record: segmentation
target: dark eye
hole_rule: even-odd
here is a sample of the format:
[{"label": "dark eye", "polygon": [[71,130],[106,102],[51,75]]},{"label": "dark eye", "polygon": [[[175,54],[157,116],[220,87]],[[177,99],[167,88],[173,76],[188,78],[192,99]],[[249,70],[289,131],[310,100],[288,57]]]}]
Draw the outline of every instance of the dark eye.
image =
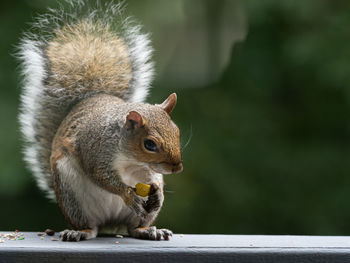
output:
[{"label": "dark eye", "polygon": [[157,146],[155,142],[153,140],[147,139],[144,142],[144,147],[149,151],[155,152],[157,150]]}]

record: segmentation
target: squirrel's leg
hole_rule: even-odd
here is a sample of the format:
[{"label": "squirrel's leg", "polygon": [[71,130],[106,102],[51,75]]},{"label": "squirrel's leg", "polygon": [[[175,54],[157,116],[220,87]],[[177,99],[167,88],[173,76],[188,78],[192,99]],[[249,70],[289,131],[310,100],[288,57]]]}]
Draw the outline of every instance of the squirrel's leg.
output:
[{"label": "squirrel's leg", "polygon": [[77,241],[95,238],[98,232],[98,228],[89,224],[86,216],[85,216],[80,204],[76,198],[73,189],[71,189],[69,180],[73,180],[74,176],[73,173],[79,173],[71,162],[72,160],[67,153],[65,154],[57,149],[51,157],[51,163],[52,173],[54,180],[54,187],[58,203],[68,223],[72,226],[74,230],[65,230],[60,233],[60,239],[63,241]]},{"label": "squirrel's leg", "polygon": [[[163,190],[156,185],[157,184],[152,184],[151,187],[150,194],[146,203],[146,209],[148,213],[147,217],[141,221],[138,225],[132,224],[128,226],[128,233],[133,237],[142,239],[157,240],[161,240],[162,238],[165,240],[169,240],[169,237],[173,234],[171,230],[165,229],[158,229],[154,226],[150,226],[157,216],[160,210],[164,200]],[[137,220],[130,220],[133,222],[137,222]]]}]

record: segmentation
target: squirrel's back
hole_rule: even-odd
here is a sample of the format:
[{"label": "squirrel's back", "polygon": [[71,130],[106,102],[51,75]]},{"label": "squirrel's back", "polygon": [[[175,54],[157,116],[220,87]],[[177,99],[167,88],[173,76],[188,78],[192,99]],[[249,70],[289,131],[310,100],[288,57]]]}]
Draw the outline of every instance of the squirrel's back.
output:
[{"label": "squirrel's back", "polygon": [[22,62],[23,84],[23,89],[21,97],[21,113],[19,117],[22,132],[26,141],[25,150],[25,158],[36,178],[40,188],[46,191],[50,197],[54,196],[52,188],[53,184],[50,167],[50,158],[52,141],[60,124],[73,106],[83,99],[98,93],[112,94],[127,101],[136,102],[143,102],[147,94],[150,82],[153,76],[153,65],[150,58],[152,51],[148,37],[140,32],[140,27],[132,24],[129,19],[121,19],[120,5],[109,3],[103,6],[98,2],[95,7],[86,8],[85,3],[80,1],[76,3],[70,2],[71,10],[50,10],[50,14],[40,17],[34,25],[34,31],[40,33],[30,33],[25,35],[19,48],[19,56]]}]

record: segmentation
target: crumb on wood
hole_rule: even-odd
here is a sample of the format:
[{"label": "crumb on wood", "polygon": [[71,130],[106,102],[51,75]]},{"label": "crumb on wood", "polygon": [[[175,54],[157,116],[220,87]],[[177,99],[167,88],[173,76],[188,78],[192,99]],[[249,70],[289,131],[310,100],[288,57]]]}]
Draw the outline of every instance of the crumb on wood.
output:
[{"label": "crumb on wood", "polygon": [[55,233],[55,231],[51,229],[46,229],[44,232],[49,236],[53,236]]}]

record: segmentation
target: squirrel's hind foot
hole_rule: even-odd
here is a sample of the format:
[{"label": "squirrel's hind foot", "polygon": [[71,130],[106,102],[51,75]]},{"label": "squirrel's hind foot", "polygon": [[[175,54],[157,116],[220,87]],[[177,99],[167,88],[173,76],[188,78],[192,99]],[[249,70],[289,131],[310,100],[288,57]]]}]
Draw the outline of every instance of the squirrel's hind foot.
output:
[{"label": "squirrel's hind foot", "polygon": [[133,237],[141,239],[154,240],[159,240],[163,239],[165,240],[169,240],[170,236],[174,235],[173,234],[171,230],[165,229],[158,229],[154,226],[150,226],[152,227],[140,227],[129,231],[129,234]]},{"label": "squirrel's hind foot", "polygon": [[83,230],[65,230],[60,232],[59,236],[62,242],[63,241],[79,241],[95,238],[97,234],[97,231],[90,229],[85,229]]}]

